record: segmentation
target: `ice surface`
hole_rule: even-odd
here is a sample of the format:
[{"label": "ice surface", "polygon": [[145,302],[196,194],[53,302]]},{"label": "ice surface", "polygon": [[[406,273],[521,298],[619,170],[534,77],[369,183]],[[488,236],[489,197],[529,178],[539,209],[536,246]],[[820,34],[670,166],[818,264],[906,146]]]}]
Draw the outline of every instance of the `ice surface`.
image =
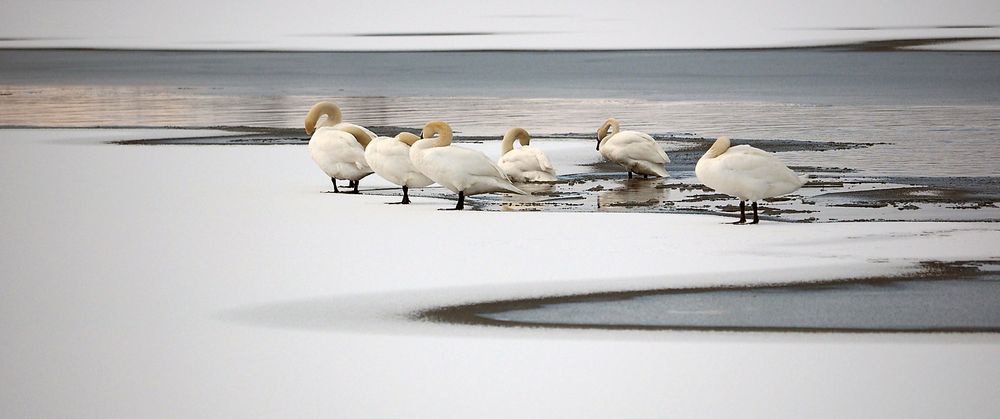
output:
[{"label": "ice surface", "polygon": [[384,205],[398,197],[323,194],[331,186],[300,146],[247,147],[217,146],[131,147],[97,144],[94,140],[149,135],[121,130],[24,130],[0,129],[0,291],[0,410],[8,417],[444,417],[827,416],[916,417],[995,416],[1000,408],[1000,343],[996,335],[827,335],[520,330],[441,325],[409,321],[406,313],[430,306],[492,299],[607,290],[813,280],[887,274],[913,268],[918,260],[979,260],[1000,257],[1000,225],[988,223],[877,223],[725,225],[720,217],[658,214],[439,212],[453,203],[420,198],[408,207]]}]

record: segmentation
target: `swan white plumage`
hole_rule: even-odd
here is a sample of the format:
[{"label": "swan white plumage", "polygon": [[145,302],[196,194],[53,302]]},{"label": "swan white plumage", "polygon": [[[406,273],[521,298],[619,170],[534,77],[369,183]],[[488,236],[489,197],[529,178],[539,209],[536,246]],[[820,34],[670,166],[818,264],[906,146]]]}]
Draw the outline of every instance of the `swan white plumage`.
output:
[{"label": "swan white plumage", "polygon": [[748,145],[731,146],[729,137],[719,137],[705,154],[698,161],[695,170],[697,178],[705,185],[719,192],[735,197],[740,200],[741,219],[733,224],[746,224],[745,201],[751,201],[754,214],[752,224],[759,223],[756,200],[784,195],[798,190],[805,182],[805,178],[799,176],[772,154]]},{"label": "swan white plumage", "polygon": [[633,172],[644,175],[650,175],[660,177],[665,177],[669,175],[663,166],[671,161],[662,148],[647,134],[636,131],[619,131],[619,121],[610,117],[599,129],[597,133],[598,144],[597,149],[606,159],[622,166],[628,171],[628,177],[631,178]]},{"label": "swan white plumage", "polygon": [[410,149],[411,162],[418,170],[430,179],[453,192],[458,193],[459,197],[455,210],[463,210],[465,196],[493,192],[507,192],[519,194],[528,194],[513,185],[505,174],[483,153],[451,144],[452,130],[446,122],[432,121],[426,124],[422,132],[423,139],[416,142]]},{"label": "swan white plumage", "polygon": [[[501,155],[497,164],[513,182],[549,182],[556,181],[555,170],[548,158],[542,151],[530,145],[530,136],[524,129],[515,127],[508,130],[501,143]],[[515,139],[520,142],[521,147],[514,150],[513,146]]]},{"label": "swan white plumage", "polygon": [[[343,123],[340,109],[334,104],[326,101],[315,104],[309,111],[305,119],[305,131],[311,135],[308,147],[310,155],[323,172],[329,176],[334,186],[334,191],[339,192],[336,180],[341,179],[349,180],[354,188],[353,193],[358,193],[358,180],[372,173],[364,157],[364,149],[373,137],[377,137],[374,133],[364,127],[348,123]],[[322,116],[327,117],[321,121]]]},{"label": "swan white plumage", "polygon": [[410,157],[410,147],[421,138],[416,135],[408,132],[403,132],[394,137],[377,137],[370,142],[365,150],[365,157],[370,167],[380,176],[393,183],[402,187],[403,197],[399,204],[409,204],[408,189],[415,187],[419,188],[429,186],[435,182],[424,175],[413,166]]}]

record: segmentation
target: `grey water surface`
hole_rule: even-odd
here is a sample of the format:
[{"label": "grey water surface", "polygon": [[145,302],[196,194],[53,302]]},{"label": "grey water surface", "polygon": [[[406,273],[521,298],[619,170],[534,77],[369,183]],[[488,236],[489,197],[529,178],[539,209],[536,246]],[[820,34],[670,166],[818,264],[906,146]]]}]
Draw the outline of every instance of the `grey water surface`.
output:
[{"label": "grey water surface", "polygon": [[894,281],[882,283],[855,282],[817,286],[797,286],[691,291],[670,291],[650,295],[602,300],[562,302],[539,307],[479,314],[485,318],[522,325],[573,326],[604,328],[666,328],[689,329],[858,331],[1000,331],[1000,275],[995,274],[975,279]]},{"label": "grey water surface", "polygon": [[0,126],[155,126],[196,127],[219,126],[300,127],[307,109],[318,100],[334,100],[342,106],[346,120],[365,125],[419,127],[433,118],[450,122],[458,134],[499,136],[510,126],[520,126],[535,134],[578,133],[577,138],[590,137],[606,117],[617,117],[625,129],[691,136],[880,143],[867,149],[783,153],[782,158],[794,165],[849,167],[870,175],[923,176],[996,176],[1000,155],[1000,52],[878,52],[790,50],[750,51],[509,52],[358,53],[0,50]]}]

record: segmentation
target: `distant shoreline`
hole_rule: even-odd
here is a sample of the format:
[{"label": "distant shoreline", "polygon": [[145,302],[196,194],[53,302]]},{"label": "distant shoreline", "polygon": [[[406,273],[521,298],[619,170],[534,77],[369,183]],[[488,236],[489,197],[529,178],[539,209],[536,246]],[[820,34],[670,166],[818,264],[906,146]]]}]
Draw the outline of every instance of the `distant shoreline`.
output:
[{"label": "distant shoreline", "polygon": [[[95,47],[10,47],[0,46],[0,51],[84,51],[107,52],[174,52],[197,53],[598,53],[629,52],[743,52],[766,51],[873,52],[950,52],[973,53],[1000,53],[1000,49],[978,49],[974,50],[956,49],[918,49],[922,47],[962,42],[989,41],[1000,40],[1000,37],[954,37],[890,39],[802,46],[742,47],[718,48],[633,48],[611,49],[526,49],[522,48],[500,49],[399,49],[377,50],[313,50],[250,49],[180,48],[151,48],[147,49],[135,48]],[[6,39],[6,41],[16,41],[19,39]]]}]

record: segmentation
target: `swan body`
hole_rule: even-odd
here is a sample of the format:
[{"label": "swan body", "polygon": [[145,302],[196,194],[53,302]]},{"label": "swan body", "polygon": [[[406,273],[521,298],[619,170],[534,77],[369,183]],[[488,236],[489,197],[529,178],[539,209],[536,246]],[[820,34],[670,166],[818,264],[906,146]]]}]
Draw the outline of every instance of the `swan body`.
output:
[{"label": "swan body", "polygon": [[735,197],[741,201],[741,220],[745,223],[745,201],[753,201],[754,223],[758,222],[756,201],[787,194],[796,191],[805,183],[805,179],[799,176],[779,160],[775,155],[747,145],[732,146],[728,137],[720,137],[697,163],[695,170],[697,178],[705,185],[721,193]]},{"label": "swan body", "polygon": [[[530,135],[522,128],[511,128],[506,133],[501,144],[501,156],[498,161],[497,165],[513,182],[549,182],[556,181],[555,171],[553,166],[545,154],[540,150],[530,145]],[[520,142],[521,147],[514,149],[513,144],[516,139]]]},{"label": "swan body", "polygon": [[394,137],[377,137],[370,142],[364,152],[364,156],[372,170],[381,177],[403,188],[403,200],[400,204],[409,204],[408,188],[417,188],[429,186],[435,182],[415,168],[411,161],[410,154],[411,145],[421,138],[408,132],[403,132]]},{"label": "swan body", "polygon": [[663,177],[669,176],[663,165],[670,162],[667,155],[654,139],[647,134],[636,131],[620,131],[618,121],[612,118],[606,121],[598,131],[598,144],[597,149],[603,157],[626,168],[631,179],[633,173]]},{"label": "swan body", "polygon": [[[459,210],[464,208],[464,197],[468,195],[497,192],[506,192],[520,194],[527,194],[514,186],[500,168],[495,165],[486,155],[478,151],[451,145],[452,131],[448,124],[440,121],[430,121],[423,129],[423,138],[410,146],[410,156],[413,166],[430,179],[451,191],[459,194],[459,201],[455,208]],[[439,135],[433,139],[434,134]]]},{"label": "swan body", "polygon": [[[328,102],[319,102],[311,108],[305,119],[305,130],[311,137],[307,147],[311,157],[324,173],[331,178],[334,186],[335,192],[339,192],[336,179],[348,179],[354,187],[353,193],[358,193],[358,181],[373,172],[365,159],[365,149],[375,134],[361,126],[341,122],[341,112],[335,104]],[[325,115],[326,119],[321,122],[320,118]]]}]

